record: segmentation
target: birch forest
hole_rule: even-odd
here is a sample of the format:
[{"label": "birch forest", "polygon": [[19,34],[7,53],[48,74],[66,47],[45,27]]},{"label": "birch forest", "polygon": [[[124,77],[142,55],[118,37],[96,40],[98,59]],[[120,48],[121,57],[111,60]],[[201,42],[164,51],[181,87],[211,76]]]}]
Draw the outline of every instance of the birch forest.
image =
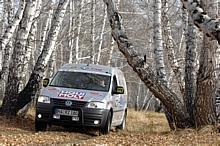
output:
[{"label": "birch forest", "polygon": [[220,100],[220,84],[218,83],[220,75],[220,50],[218,42],[220,42],[220,23],[218,19],[220,9],[218,0],[143,0],[31,0],[0,0],[0,99],[2,102],[1,113],[6,113],[14,116],[19,112],[24,113],[30,106],[34,106],[34,102],[42,86],[42,78],[51,78],[54,74],[63,64],[70,63],[82,63],[99,64],[119,68],[124,72],[128,89],[128,107],[133,108],[137,111],[153,111],[165,113],[167,119],[170,127],[173,130],[177,128],[200,127],[206,125],[212,125],[218,122],[218,115]]}]

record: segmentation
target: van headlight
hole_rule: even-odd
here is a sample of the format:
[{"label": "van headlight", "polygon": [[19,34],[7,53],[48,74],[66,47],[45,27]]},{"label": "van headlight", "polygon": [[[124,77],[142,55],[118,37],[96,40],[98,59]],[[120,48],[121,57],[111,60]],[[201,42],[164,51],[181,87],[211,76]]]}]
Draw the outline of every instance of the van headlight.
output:
[{"label": "van headlight", "polygon": [[88,108],[92,108],[105,109],[106,108],[106,104],[103,102],[90,102],[87,106]]},{"label": "van headlight", "polygon": [[50,101],[50,98],[46,96],[39,96],[38,98],[38,102],[43,103],[48,103],[49,105]]}]

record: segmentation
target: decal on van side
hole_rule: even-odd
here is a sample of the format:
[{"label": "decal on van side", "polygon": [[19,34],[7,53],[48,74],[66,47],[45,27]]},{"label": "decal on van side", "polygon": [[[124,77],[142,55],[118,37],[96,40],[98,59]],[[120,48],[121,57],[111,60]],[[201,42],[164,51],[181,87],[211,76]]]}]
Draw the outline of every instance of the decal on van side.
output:
[{"label": "decal on van side", "polygon": [[61,91],[58,95],[58,97],[74,98],[77,99],[84,99],[84,98],[86,94],[86,93],[81,92],[77,92],[65,91]]}]

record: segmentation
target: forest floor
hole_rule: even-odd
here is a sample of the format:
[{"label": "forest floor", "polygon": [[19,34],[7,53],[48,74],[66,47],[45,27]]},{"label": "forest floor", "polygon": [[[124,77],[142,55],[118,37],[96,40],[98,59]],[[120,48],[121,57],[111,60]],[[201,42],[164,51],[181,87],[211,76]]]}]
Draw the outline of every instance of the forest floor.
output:
[{"label": "forest floor", "polygon": [[151,112],[137,112],[132,109],[128,110],[127,127],[125,131],[118,131],[113,129],[108,135],[101,135],[100,137],[97,131],[81,131],[76,129],[74,130],[69,130],[59,127],[53,126],[48,128],[46,132],[34,132],[34,115],[30,114],[25,118],[19,118],[11,120],[0,116],[0,146],[5,145],[70,145],[220,145],[220,134],[216,132],[211,128],[207,127],[198,131],[190,129],[179,131],[170,131],[167,124],[164,114],[160,114]]}]

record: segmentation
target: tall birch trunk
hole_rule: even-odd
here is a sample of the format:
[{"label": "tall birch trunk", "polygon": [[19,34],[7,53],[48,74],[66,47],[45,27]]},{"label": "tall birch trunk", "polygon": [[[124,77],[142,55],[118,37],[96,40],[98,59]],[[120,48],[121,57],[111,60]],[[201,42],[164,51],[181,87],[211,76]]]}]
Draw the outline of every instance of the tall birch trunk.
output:
[{"label": "tall birch trunk", "polygon": [[188,15],[185,9],[183,9],[183,23],[187,26],[185,32],[186,47],[185,58],[185,94],[184,98],[183,98],[188,112],[190,116],[190,120],[192,125],[195,125],[194,111],[195,105],[194,106],[195,101],[196,85],[196,29],[191,18]]},{"label": "tall birch trunk", "polygon": [[42,33],[41,34],[41,38],[40,36],[41,41],[39,49],[36,49],[35,51],[35,55],[34,55],[36,59],[36,61],[39,56],[39,53],[40,55],[42,51],[45,43],[45,41],[47,37],[47,33],[49,32],[49,28],[51,27],[51,21],[53,12],[54,0],[50,0],[50,7],[51,7],[48,12],[47,15],[46,21],[43,23]]},{"label": "tall birch trunk", "polygon": [[[109,54],[108,60],[107,63],[108,66],[111,66],[112,55],[113,55],[115,45],[115,41],[113,37],[111,37],[110,49]],[[120,7],[120,4],[121,0],[117,0],[116,6],[116,10],[117,8],[119,11]]]},{"label": "tall birch trunk", "polygon": [[144,65],[144,59],[138,56],[136,51],[131,43],[128,38],[122,24],[122,19],[115,7],[114,2],[111,0],[103,0],[107,6],[108,17],[110,25],[112,29],[112,35],[116,42],[117,42],[119,50],[123,53],[128,62],[128,63],[138,75],[140,78],[154,95],[157,98],[163,103],[169,113],[172,113],[176,128],[185,128],[190,126],[189,119],[189,115],[188,115],[183,103],[177,96],[177,95],[170,90],[164,83],[159,81],[157,77],[152,70],[147,64]]},{"label": "tall birch trunk", "polygon": [[8,81],[6,85],[5,97],[3,103],[4,106],[4,101],[6,101],[15,95],[17,95],[18,94],[21,81],[22,67],[22,63],[23,65],[25,51],[26,41],[28,37],[29,33],[30,30],[34,19],[37,6],[37,0],[33,0],[32,2],[28,2],[25,8],[25,10],[21,21],[19,24],[18,30],[16,36],[15,44],[11,62],[9,68],[9,72]]},{"label": "tall birch trunk", "polygon": [[103,21],[102,28],[100,36],[100,41],[98,49],[97,59],[96,60],[96,64],[99,64],[100,62],[101,55],[102,51],[103,37],[105,29],[106,22],[107,18],[107,11],[105,6],[104,12],[104,16]]},{"label": "tall birch trunk", "polygon": [[91,0],[91,38],[90,40],[91,44],[90,55],[91,63],[94,64],[95,62],[95,53],[96,55],[95,46],[95,18],[96,20],[95,14],[96,10],[95,12],[96,6],[95,8],[96,2],[96,0]]},{"label": "tall birch trunk", "polygon": [[70,9],[70,13],[69,28],[68,34],[69,38],[69,50],[70,48],[69,52],[70,50],[69,55],[69,61],[67,62],[72,63],[73,63],[73,52],[74,38],[75,30],[74,32],[75,26],[75,18],[74,14],[75,10],[75,5],[74,1],[70,0],[69,5]]},{"label": "tall birch trunk", "polygon": [[79,63],[79,59],[80,57],[79,54],[80,54],[79,50],[80,52],[79,47],[79,41],[81,29],[82,23],[82,10],[84,5],[84,1],[86,0],[81,0],[79,8],[78,19],[77,31],[76,38],[75,54],[75,57],[76,61],[74,62]]},{"label": "tall birch trunk", "polygon": [[53,17],[51,29],[50,30],[46,41],[43,48],[42,52],[39,57],[31,74],[28,82],[24,89],[18,94],[13,95],[11,98],[5,99],[4,98],[5,103],[2,108],[4,112],[10,114],[10,115],[15,116],[17,112],[32,100],[31,97],[39,90],[41,86],[40,85],[45,69],[51,55],[54,50],[54,48],[58,35],[66,10],[66,8],[69,2],[69,0],[60,0],[56,11]]},{"label": "tall birch trunk", "polygon": [[38,0],[37,7],[35,14],[35,19],[34,19],[28,36],[27,43],[25,47],[25,53],[24,57],[23,64],[21,64],[22,70],[22,77],[21,77],[23,81],[20,88],[21,89],[23,88],[25,84],[29,77],[30,72],[28,71],[28,67],[30,62],[29,62],[31,58],[31,56],[32,52],[36,49],[34,48],[35,46],[36,35],[37,23],[37,18],[39,17],[41,9],[42,4],[42,0]]},{"label": "tall birch trunk", "polygon": [[[3,61],[1,74],[0,79],[0,84],[2,85],[1,89],[2,87],[2,98],[4,95],[6,82],[8,78],[6,77],[8,77],[9,69],[9,64],[11,59],[12,51],[12,41],[10,40],[6,46],[3,56]],[[13,11],[13,4],[12,0],[8,0],[7,3],[7,12],[8,16],[7,19],[8,23],[7,21],[8,26],[11,25],[12,25],[13,17],[14,16]]]},{"label": "tall birch trunk", "polygon": [[52,77],[54,72],[55,72],[56,58],[56,50],[54,50],[51,55],[50,59],[48,63],[48,69],[46,73],[46,77],[49,78],[51,78]]},{"label": "tall birch trunk", "polygon": [[[162,35],[162,24],[161,19],[162,1],[160,0],[154,0],[154,51],[156,66],[156,72],[157,76],[162,84],[167,85],[166,73],[165,69],[164,58],[163,42]],[[165,114],[168,121],[169,125],[172,130],[176,129],[175,128],[173,124],[173,119],[172,114],[167,111],[165,107]],[[155,108],[159,110],[157,111],[160,111],[162,104],[159,103],[161,102],[157,100],[158,104],[159,107],[157,107]]]},{"label": "tall birch trunk", "polygon": [[169,19],[168,13],[169,7],[168,0],[163,0],[163,20],[164,26],[163,33],[164,31],[165,48],[167,53],[168,59],[168,61],[174,74],[174,76],[179,86],[180,92],[181,90],[182,95],[184,95],[184,88],[182,83],[181,74],[180,68],[176,58],[175,56],[174,47],[174,41],[172,36],[170,20]]},{"label": "tall birch trunk", "polygon": [[165,67],[164,62],[163,48],[162,31],[161,13],[161,9],[162,5],[161,0],[154,0],[154,51],[156,66],[156,72],[158,77],[161,81],[162,83],[167,84],[166,75]]},{"label": "tall birch trunk", "polygon": [[[216,87],[216,77],[214,72],[215,66],[215,60],[214,56],[217,49],[217,42],[211,41],[210,40],[206,35],[204,35],[202,49],[201,47],[200,61],[199,59],[200,64],[197,81],[197,89],[195,103],[195,112],[196,126],[199,127],[210,124],[211,125],[215,123],[216,119],[216,117],[214,107],[214,103]],[[213,18],[215,18],[218,14],[218,0],[202,0],[202,1],[204,5],[205,9],[207,9],[209,15]]]},{"label": "tall birch trunk", "polygon": [[[18,10],[14,18],[13,23],[7,27],[5,32],[3,36],[1,37],[0,42],[0,66],[2,66],[2,57],[4,53],[5,48],[8,43],[11,39],[16,28],[20,22],[22,18],[24,10],[25,10],[26,2],[25,0],[21,0],[19,6]],[[0,69],[1,71],[1,67]]]}]

